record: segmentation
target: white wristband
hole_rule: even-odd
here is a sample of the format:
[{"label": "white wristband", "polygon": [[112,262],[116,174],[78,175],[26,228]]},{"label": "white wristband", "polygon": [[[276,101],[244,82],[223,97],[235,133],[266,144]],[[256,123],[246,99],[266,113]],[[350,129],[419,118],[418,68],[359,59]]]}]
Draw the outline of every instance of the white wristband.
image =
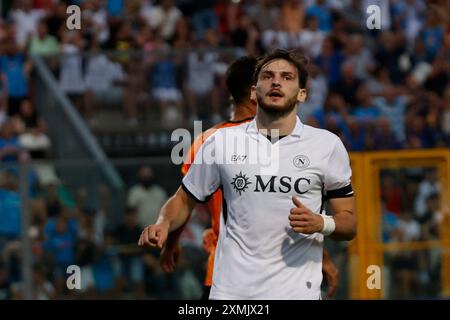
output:
[{"label": "white wristband", "polygon": [[325,236],[328,236],[334,232],[336,227],[335,222],[332,216],[325,215],[321,215],[324,221],[324,224],[323,229],[319,232]]}]

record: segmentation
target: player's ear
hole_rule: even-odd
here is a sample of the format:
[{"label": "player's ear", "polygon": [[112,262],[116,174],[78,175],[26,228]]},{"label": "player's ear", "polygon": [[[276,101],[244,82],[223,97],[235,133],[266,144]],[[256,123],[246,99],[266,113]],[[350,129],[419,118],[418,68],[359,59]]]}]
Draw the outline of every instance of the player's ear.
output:
[{"label": "player's ear", "polygon": [[251,100],[256,103],[257,102],[256,93],[256,86],[254,85],[251,86],[250,96],[250,100]]},{"label": "player's ear", "polygon": [[303,102],[305,101],[307,97],[307,93],[306,88],[301,88],[298,93],[297,98],[297,99],[299,102]]}]

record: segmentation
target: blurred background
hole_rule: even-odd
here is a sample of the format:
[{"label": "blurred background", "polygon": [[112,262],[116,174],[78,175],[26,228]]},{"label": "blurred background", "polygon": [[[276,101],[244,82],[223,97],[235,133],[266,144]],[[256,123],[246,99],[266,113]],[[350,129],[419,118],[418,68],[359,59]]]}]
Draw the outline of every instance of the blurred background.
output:
[{"label": "blurred background", "polygon": [[[178,127],[193,131],[193,120],[203,120],[203,130],[230,117],[230,102],[223,79],[229,61],[246,54],[260,55],[274,48],[301,48],[310,58],[309,97],[299,110],[299,115],[305,123],[330,130],[339,136],[351,153],[353,185],[357,195],[358,237],[351,242],[326,243],[342,277],[335,298],[348,299],[448,298],[450,294],[450,221],[449,217],[450,141],[450,1],[388,0],[158,0],[66,0],[0,0],[0,299],[198,299],[201,295],[207,255],[202,248],[202,232],[211,225],[206,209],[198,206],[182,238],[183,251],[176,273],[165,275],[159,267],[157,251],[138,249],[137,241],[143,227],[154,222],[161,206],[178,187],[181,179],[180,166],[171,162],[172,131]],[[78,265],[81,269],[81,290],[69,290],[66,285],[68,265]],[[68,30],[66,7],[73,4],[81,8],[81,29]],[[368,30],[366,8],[374,3],[380,7],[381,29]],[[367,267],[379,266],[382,278],[380,289],[369,289]]]}]

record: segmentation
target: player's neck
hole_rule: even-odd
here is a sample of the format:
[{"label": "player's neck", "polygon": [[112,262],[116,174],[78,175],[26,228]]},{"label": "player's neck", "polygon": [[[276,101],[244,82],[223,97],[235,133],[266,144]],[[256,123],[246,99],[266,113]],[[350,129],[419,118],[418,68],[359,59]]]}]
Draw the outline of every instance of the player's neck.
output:
[{"label": "player's neck", "polygon": [[256,113],[256,105],[254,104],[250,101],[245,101],[247,102],[244,102],[234,106],[233,109],[230,120],[234,122],[240,121],[254,117]]},{"label": "player's neck", "polygon": [[290,113],[280,117],[280,116],[273,117],[271,114],[265,112],[260,108],[258,108],[256,119],[258,130],[266,130],[270,134],[272,130],[279,130],[279,135],[284,136],[288,135],[294,130],[296,123],[296,108]]}]

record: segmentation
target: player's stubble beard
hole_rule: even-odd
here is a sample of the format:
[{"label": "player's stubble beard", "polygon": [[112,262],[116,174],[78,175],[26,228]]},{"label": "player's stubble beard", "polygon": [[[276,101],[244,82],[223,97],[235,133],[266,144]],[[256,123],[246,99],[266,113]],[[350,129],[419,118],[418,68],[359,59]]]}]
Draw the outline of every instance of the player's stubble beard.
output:
[{"label": "player's stubble beard", "polygon": [[298,101],[297,99],[297,95],[294,95],[286,101],[286,102],[282,107],[272,106],[264,103],[264,97],[259,95],[257,95],[258,108],[260,108],[269,116],[274,119],[281,118],[291,113],[297,105]]}]

